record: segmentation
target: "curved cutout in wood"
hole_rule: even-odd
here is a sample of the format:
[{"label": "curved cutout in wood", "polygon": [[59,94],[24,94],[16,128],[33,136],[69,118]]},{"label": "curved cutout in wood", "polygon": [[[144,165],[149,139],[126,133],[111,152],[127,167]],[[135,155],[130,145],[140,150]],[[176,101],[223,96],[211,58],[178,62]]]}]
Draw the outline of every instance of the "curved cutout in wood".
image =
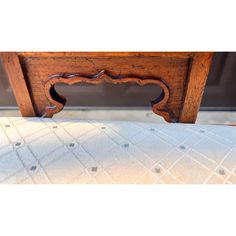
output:
[{"label": "curved cutout in wood", "polygon": [[141,86],[149,84],[154,84],[160,86],[162,90],[161,94],[158,98],[151,102],[153,112],[163,117],[166,121],[171,122],[170,114],[169,114],[167,106],[167,102],[169,98],[169,90],[167,86],[161,79],[152,77],[127,76],[114,76],[108,73],[104,69],[98,73],[94,75],[87,75],[75,73],[66,73],[56,74],[50,75],[44,85],[45,94],[48,100],[51,105],[46,107],[44,117],[52,117],[56,113],[60,112],[63,109],[66,102],[66,98],[56,92],[55,88],[55,84],[62,83],[70,85],[83,82],[83,83],[98,84],[105,82],[114,84],[131,83],[136,83]]}]

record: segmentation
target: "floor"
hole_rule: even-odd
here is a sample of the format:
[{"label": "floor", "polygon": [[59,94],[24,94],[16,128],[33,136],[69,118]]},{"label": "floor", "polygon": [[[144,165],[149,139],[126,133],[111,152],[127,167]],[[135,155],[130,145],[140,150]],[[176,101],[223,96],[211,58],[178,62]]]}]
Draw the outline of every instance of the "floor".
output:
[{"label": "floor", "polygon": [[[93,184],[99,183],[112,184],[187,184],[229,184],[236,183],[236,127],[213,125],[196,125],[166,124],[152,121],[160,119],[146,111],[137,112],[131,111],[122,112],[94,111],[65,111],[66,115],[62,113],[53,119],[25,118],[18,117],[0,118],[0,183],[35,184],[45,184],[49,183],[64,184],[88,183]],[[205,113],[201,119],[208,117],[208,122],[211,115]],[[211,122],[220,123],[220,120],[211,120]],[[228,120],[231,123],[232,113]],[[92,119],[88,120],[92,115],[96,120]],[[111,119],[107,122],[103,117]],[[76,118],[79,114],[81,119]],[[68,118],[58,118],[63,116]]]}]

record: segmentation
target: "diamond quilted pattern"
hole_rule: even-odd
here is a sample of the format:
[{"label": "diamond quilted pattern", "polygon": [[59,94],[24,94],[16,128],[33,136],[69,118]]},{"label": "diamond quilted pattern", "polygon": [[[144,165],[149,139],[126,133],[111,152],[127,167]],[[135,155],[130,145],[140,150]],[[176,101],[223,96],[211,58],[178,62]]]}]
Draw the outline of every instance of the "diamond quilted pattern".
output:
[{"label": "diamond quilted pattern", "polygon": [[27,184],[70,183],[132,183],[136,184],[201,183],[213,184],[236,183],[236,127],[205,125],[161,124],[121,121],[102,121],[90,120],[62,119],[20,118],[21,117],[9,118],[0,118],[0,183],[23,183]]}]

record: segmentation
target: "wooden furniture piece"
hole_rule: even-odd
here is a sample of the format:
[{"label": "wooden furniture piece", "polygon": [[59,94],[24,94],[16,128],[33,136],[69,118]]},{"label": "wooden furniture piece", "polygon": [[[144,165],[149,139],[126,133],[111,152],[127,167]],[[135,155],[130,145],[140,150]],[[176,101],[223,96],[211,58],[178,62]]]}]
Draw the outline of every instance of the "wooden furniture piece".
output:
[{"label": "wooden furniture piece", "polygon": [[66,102],[66,98],[59,94],[55,89],[55,84],[62,83],[72,85],[76,83],[89,83],[93,84],[106,83],[112,83],[116,84],[127,83],[136,83],[142,86],[149,84],[154,84],[161,87],[162,91],[161,95],[151,103],[153,112],[163,117],[166,121],[171,122],[194,123],[196,119],[210,66],[213,53],[209,52],[1,52],[0,56],[21,112],[23,116],[28,116],[51,117],[56,113],[62,110]]}]

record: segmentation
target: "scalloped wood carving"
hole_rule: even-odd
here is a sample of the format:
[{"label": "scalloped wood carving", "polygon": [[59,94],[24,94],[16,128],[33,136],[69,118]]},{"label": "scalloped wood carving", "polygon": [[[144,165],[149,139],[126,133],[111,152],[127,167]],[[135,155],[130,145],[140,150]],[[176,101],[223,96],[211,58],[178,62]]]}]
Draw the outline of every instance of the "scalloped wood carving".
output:
[{"label": "scalloped wood carving", "polygon": [[55,88],[55,84],[62,83],[70,85],[83,82],[83,83],[98,84],[106,82],[114,84],[131,83],[136,83],[142,86],[149,84],[154,84],[160,86],[162,90],[161,94],[158,98],[151,102],[153,112],[163,117],[166,121],[170,122],[171,118],[167,106],[167,102],[169,98],[169,90],[167,86],[161,79],[157,78],[150,77],[128,76],[113,76],[105,71],[103,70],[98,73],[94,75],[85,75],[77,73],[68,73],[54,74],[49,76],[44,85],[45,90],[45,94],[50,104],[50,106],[45,107],[45,112],[44,117],[52,117],[56,113],[60,112],[63,109],[66,102],[66,98],[56,92]]}]

